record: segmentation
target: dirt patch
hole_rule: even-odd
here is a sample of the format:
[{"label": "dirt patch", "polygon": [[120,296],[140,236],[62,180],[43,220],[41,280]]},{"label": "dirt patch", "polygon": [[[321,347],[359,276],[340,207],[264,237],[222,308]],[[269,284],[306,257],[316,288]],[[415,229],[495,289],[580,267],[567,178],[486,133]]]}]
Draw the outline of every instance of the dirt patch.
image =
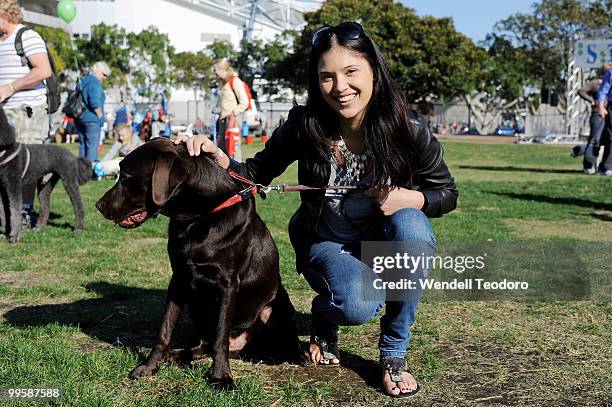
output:
[{"label": "dirt patch", "polygon": [[[526,238],[557,238],[559,237],[590,241],[600,241],[612,242],[612,222],[603,221],[587,222],[587,223],[569,220],[563,221],[526,220],[520,219],[509,219],[504,222],[513,230],[515,235]],[[610,216],[601,210],[598,216]]]},{"label": "dirt patch", "polygon": [[67,277],[60,274],[51,274],[47,272],[39,272],[27,270],[13,271],[15,270],[0,271],[0,285],[5,285],[13,289],[29,288],[37,286],[44,286],[50,283],[55,284],[60,281],[65,280]]}]

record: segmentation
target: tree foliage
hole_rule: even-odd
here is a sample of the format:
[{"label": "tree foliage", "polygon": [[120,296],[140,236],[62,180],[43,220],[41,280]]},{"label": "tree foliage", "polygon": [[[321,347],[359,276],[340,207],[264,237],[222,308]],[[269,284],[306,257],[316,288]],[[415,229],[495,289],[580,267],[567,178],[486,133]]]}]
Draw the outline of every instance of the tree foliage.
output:
[{"label": "tree foliage", "polygon": [[482,133],[488,133],[495,128],[500,114],[505,113],[516,113],[537,101],[537,98],[529,97],[525,94],[526,90],[531,83],[526,72],[526,67],[524,63],[524,50],[513,46],[508,39],[494,35],[489,35],[484,43],[488,46],[487,55],[483,60],[480,78],[475,90],[464,94],[463,98],[469,109],[474,120],[471,125],[476,128]]},{"label": "tree foliage", "polygon": [[230,61],[234,61],[237,55],[237,51],[236,51],[231,43],[227,41],[217,40],[207,46],[206,50],[212,59],[215,60],[223,58],[226,58]]},{"label": "tree foliage", "polygon": [[155,26],[151,26],[139,33],[129,33],[127,36],[129,59],[129,69],[131,78],[134,85],[142,90],[141,94],[148,95],[163,90],[168,91],[170,86],[172,77],[171,72],[171,62],[175,53],[175,49],[171,44],[167,34],[161,33]]},{"label": "tree foliage", "polygon": [[78,59],[79,71],[86,72],[96,61],[104,61],[108,64],[112,71],[111,75],[108,79],[110,86],[114,86],[118,85],[123,86],[127,83],[127,75],[130,71],[128,62],[129,56],[126,45],[126,30],[115,25],[110,26],[102,23],[91,27],[91,34],[90,39],[76,39],[76,43],[80,57]]},{"label": "tree foliage", "polygon": [[344,21],[359,21],[371,37],[379,46],[386,58],[392,72],[409,100],[414,102],[431,98],[448,100],[473,89],[479,78],[482,60],[487,55],[469,39],[455,30],[452,20],[447,18],[418,17],[414,11],[390,0],[375,0],[366,2],[359,0],[327,0],[319,10],[305,15],[307,25],[294,45],[294,51],[288,54],[287,59],[278,64],[290,65],[285,61],[290,61],[295,68],[289,71],[277,70],[278,80],[295,82],[295,88],[302,90],[306,88],[307,80],[307,63],[309,52],[311,35],[315,29],[325,24],[334,25]]},{"label": "tree foliage", "polygon": [[525,68],[525,73],[534,85],[553,89],[560,95],[565,94],[566,80],[566,69],[570,55],[571,42],[575,35],[589,30],[604,29],[612,30],[612,0],[543,0],[533,5],[531,13],[517,13],[495,24],[495,34],[508,40],[517,48],[521,50],[521,55]]},{"label": "tree foliage", "polygon": [[42,27],[37,27],[36,30],[42,37],[55,61],[57,71],[60,75],[64,70],[73,70],[76,66],[76,61],[79,57],[78,51],[74,45],[69,34],[60,28]]},{"label": "tree foliage", "polygon": [[195,53],[191,52],[181,52],[174,54],[171,61],[172,67],[172,84],[177,87],[181,87],[190,90],[194,91],[197,99],[198,92],[202,95],[207,94],[211,86],[212,77],[211,74],[212,59],[204,52],[200,51]]}]

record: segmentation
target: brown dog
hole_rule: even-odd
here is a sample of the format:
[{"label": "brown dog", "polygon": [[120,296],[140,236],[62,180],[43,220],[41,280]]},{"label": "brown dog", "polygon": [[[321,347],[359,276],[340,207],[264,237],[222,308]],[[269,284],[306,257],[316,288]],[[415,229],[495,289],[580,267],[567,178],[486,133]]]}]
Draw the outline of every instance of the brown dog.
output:
[{"label": "brown dog", "polygon": [[[266,226],[256,213],[254,199],[249,199],[214,213],[211,210],[244,188],[206,156],[190,157],[183,146],[176,147],[166,139],[154,139],[136,149],[121,161],[119,181],[96,203],[97,207],[104,216],[125,228],[135,228],[159,213],[170,217],[168,251],[173,272],[168,291],[166,309],[158,338],[147,360],[131,372],[132,378],[152,376],[164,360],[192,360],[210,350],[213,360],[210,382],[214,387],[226,388],[234,386],[228,360],[230,351],[243,351],[258,344],[273,357],[299,361],[302,355],[293,318],[294,309],[280,280],[278,251]],[[190,316],[201,341],[198,347],[187,351],[166,353],[174,327],[185,305],[189,308]]]}]

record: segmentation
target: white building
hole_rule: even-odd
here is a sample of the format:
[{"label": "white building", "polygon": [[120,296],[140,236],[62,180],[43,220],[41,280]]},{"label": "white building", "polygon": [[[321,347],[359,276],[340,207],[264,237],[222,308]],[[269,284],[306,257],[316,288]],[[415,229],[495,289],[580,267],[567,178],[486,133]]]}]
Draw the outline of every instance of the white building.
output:
[{"label": "white building", "polygon": [[243,30],[250,18],[253,4],[256,3],[257,11],[253,26],[253,38],[269,39],[286,28],[301,28],[304,22],[302,13],[319,8],[321,1],[261,0],[254,2],[250,0],[219,0],[215,1],[205,0],[77,0],[77,15],[71,26],[73,36],[80,38],[89,38],[91,26],[102,22],[124,28],[129,32],[138,32],[152,25],[157,27],[159,31],[168,35],[173,46],[179,51],[199,51],[216,39],[229,41],[237,47],[243,35]]}]

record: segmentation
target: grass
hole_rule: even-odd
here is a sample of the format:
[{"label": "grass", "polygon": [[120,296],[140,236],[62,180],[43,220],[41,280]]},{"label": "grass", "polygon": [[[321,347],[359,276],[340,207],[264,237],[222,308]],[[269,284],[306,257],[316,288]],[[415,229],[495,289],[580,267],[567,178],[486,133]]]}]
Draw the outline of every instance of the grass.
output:
[{"label": "grass", "polygon": [[[559,261],[569,256],[578,259],[589,274],[590,301],[436,301],[426,298],[420,306],[408,360],[423,389],[411,402],[390,400],[376,391],[378,322],[341,329],[343,368],[302,367],[231,360],[239,390],[229,393],[213,391],[205,384],[210,358],[186,367],[166,365],[150,380],[130,381],[126,375],[150,349],[161,318],[170,271],[165,247],[167,219],[159,217],[134,230],[122,230],[100,217],[93,203],[112,185],[112,181],[90,182],[80,188],[86,208],[86,230],[80,234],[72,232],[73,211],[63,188],[55,190],[51,210],[57,215],[43,231],[26,231],[18,245],[0,244],[0,387],[59,387],[63,395],[57,405],[78,406],[211,406],[394,405],[435,406],[457,405],[604,405],[611,401],[612,315],[610,274],[612,261],[612,179],[595,176],[586,177],[578,169],[581,163],[568,157],[568,148],[537,145],[491,145],[445,141],[446,159],[460,190],[459,208],[443,218],[431,220],[440,244],[493,242],[509,247],[518,254],[534,252],[532,248],[559,247]],[[299,333],[303,342],[307,341],[310,302],[314,294],[294,269],[294,256],[287,234],[287,221],[298,205],[298,195],[272,195],[265,201],[258,200],[258,210],[272,232],[281,253],[281,275],[296,307]],[[188,346],[195,338],[189,323],[181,320],[172,347]],[[296,182],[296,168],[292,165],[278,182]],[[244,146],[248,156],[262,145]]]}]

